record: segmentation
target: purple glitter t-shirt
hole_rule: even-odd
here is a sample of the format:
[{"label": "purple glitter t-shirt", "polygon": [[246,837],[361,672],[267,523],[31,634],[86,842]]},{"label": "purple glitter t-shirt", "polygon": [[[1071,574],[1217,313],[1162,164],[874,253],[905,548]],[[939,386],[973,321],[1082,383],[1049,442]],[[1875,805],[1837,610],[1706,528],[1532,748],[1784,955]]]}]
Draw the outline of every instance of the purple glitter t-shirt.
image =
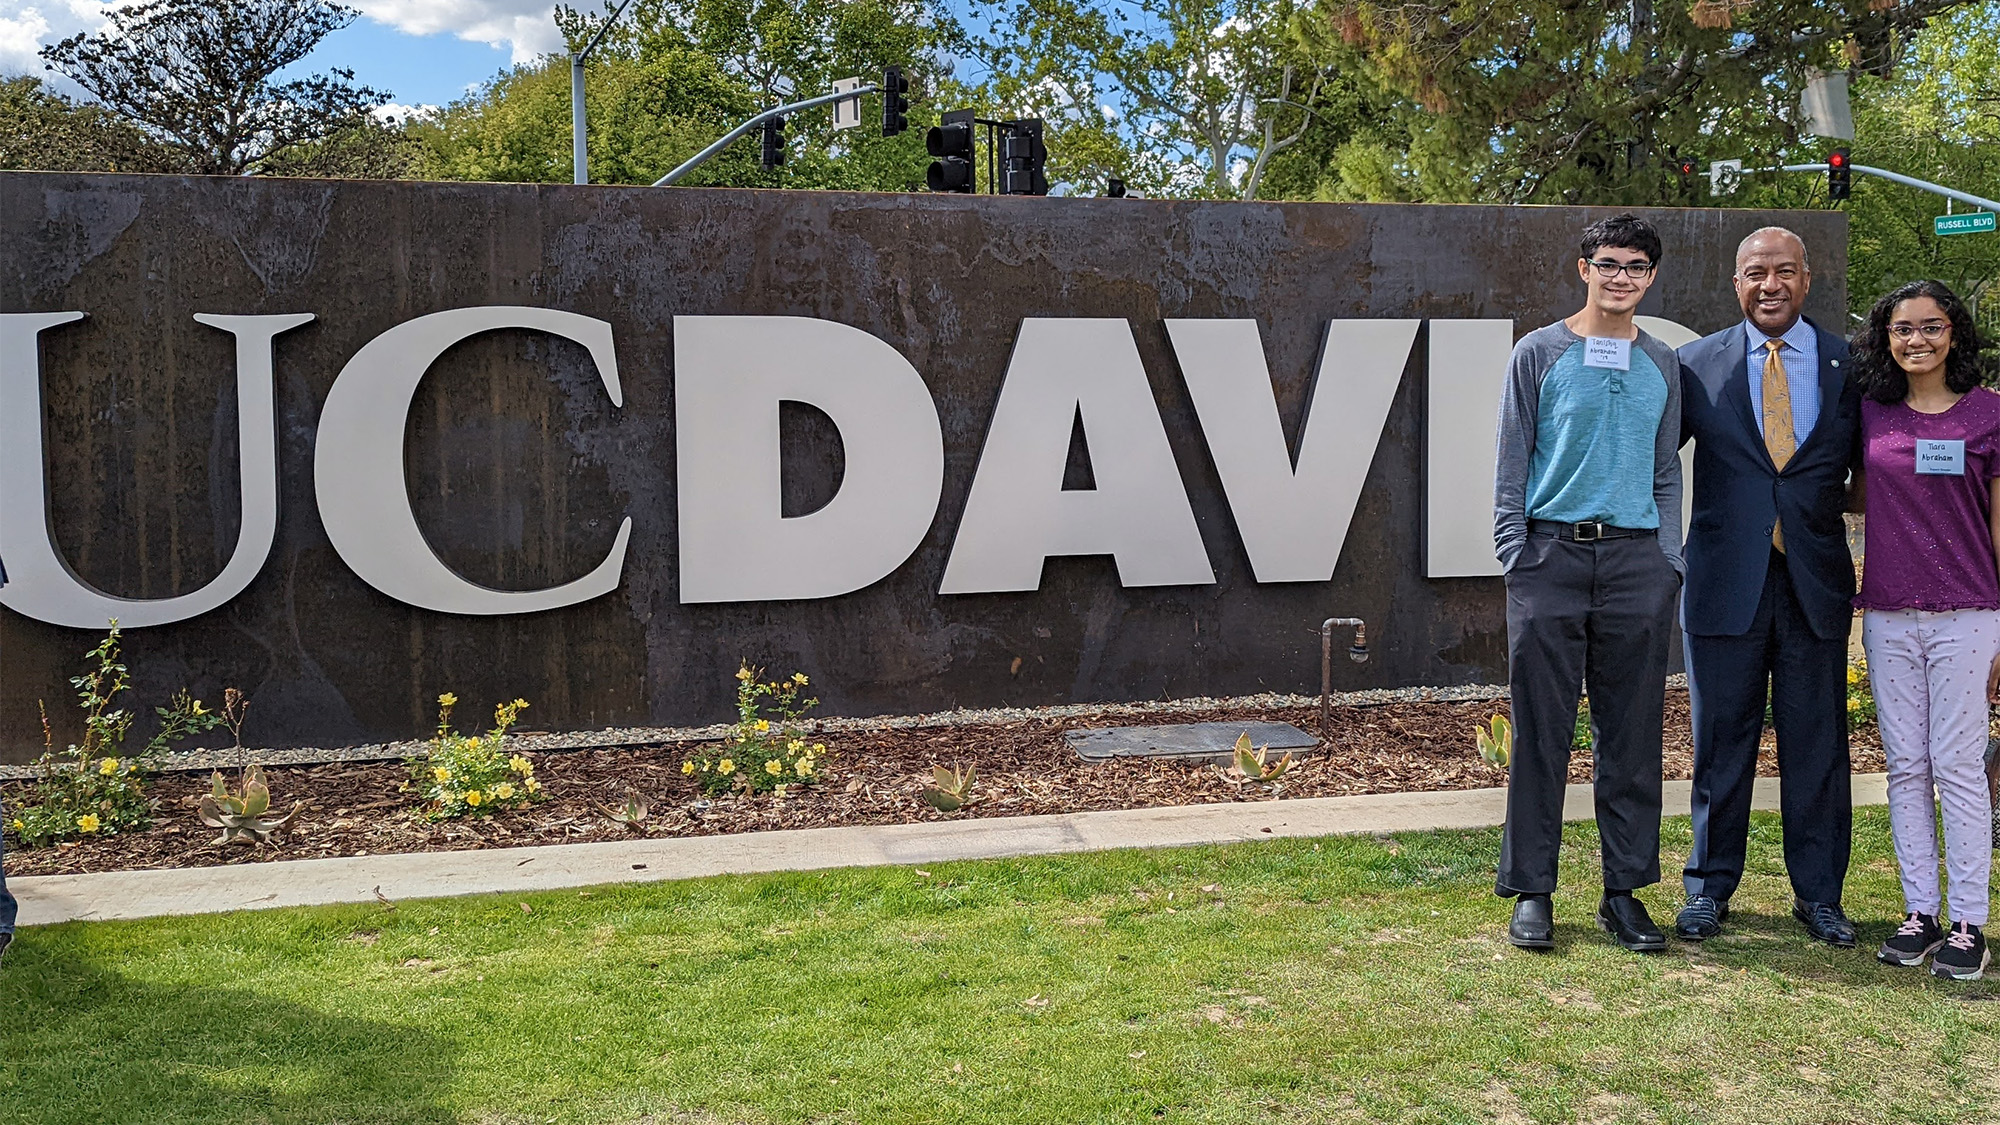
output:
[{"label": "purple glitter t-shirt", "polygon": [[[1990,526],[1992,478],[2000,477],[2000,394],[1977,387],[1940,414],[1919,413],[1903,403],[1885,404],[1863,399],[1861,421],[1866,477],[1864,575],[1855,606],[1865,609],[1941,611],[1963,609],[2000,609],[2000,584]],[[1926,468],[1945,471],[1918,472],[1920,441]]]}]

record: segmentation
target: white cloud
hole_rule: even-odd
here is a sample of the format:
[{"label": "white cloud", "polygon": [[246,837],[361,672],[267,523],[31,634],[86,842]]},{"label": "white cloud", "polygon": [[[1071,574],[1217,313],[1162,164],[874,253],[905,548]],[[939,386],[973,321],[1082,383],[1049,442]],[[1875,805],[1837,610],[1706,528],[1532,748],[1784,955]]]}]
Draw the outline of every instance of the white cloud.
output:
[{"label": "white cloud", "polygon": [[120,0],[43,0],[39,3],[20,0],[0,0],[0,75],[30,74],[50,78],[39,55],[40,48],[81,31],[97,31],[104,26],[106,13],[116,7]]},{"label": "white cloud", "polygon": [[542,0],[354,0],[356,7],[367,16],[406,33],[418,35],[449,33],[465,40],[509,48],[514,63],[529,62],[545,54],[563,50],[564,44],[553,18],[554,4]]},{"label": "white cloud", "polygon": [[[350,0],[364,15],[403,32],[416,35],[448,33],[465,40],[508,48],[515,63],[532,61],[544,54],[562,50],[564,45],[553,18],[554,4],[549,0]],[[106,14],[131,0],[0,0],[0,75],[35,74],[68,89],[69,83],[45,72],[39,48],[81,31],[98,31],[106,24]],[[592,11],[596,7],[587,0],[579,6]]]},{"label": "white cloud", "polygon": [[440,107],[433,104],[418,104],[412,105],[391,102],[376,106],[369,113],[379,121],[389,124],[404,120],[425,118],[437,114]]}]

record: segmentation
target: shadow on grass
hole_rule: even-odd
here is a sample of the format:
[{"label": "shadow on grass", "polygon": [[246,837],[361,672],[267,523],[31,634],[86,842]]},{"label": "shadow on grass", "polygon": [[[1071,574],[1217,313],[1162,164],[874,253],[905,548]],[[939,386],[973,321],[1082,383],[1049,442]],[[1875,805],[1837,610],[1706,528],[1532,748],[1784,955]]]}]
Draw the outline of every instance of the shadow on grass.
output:
[{"label": "shadow on grass", "polygon": [[220,981],[200,986],[158,984],[68,956],[58,959],[37,946],[75,953],[77,941],[47,941],[69,927],[37,928],[15,943],[0,976],[0,1118],[42,1125],[240,1121],[374,1123],[456,1122],[457,1114],[446,1105],[458,1052],[452,1044],[410,1027],[323,1013]]}]

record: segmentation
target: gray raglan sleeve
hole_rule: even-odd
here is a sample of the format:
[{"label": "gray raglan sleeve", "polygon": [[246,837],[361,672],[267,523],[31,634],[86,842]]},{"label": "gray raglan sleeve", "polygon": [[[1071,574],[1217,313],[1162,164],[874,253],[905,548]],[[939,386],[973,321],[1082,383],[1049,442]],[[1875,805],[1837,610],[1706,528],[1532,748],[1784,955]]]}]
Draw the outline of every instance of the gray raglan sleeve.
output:
[{"label": "gray raglan sleeve", "polygon": [[1548,364],[1531,336],[1519,342],[1511,355],[1502,392],[1497,429],[1494,531],[1496,555],[1505,570],[1511,570],[1528,537],[1526,493],[1530,465],[1535,446],[1540,383]]},{"label": "gray raglan sleeve", "polygon": [[1641,346],[1659,369],[1667,385],[1667,399],[1656,436],[1655,453],[1654,495],[1659,518],[1658,541],[1663,552],[1678,574],[1685,578],[1686,568],[1683,556],[1682,499],[1683,480],[1680,457],[1684,383],[1680,361],[1674,350],[1652,336],[1641,333]]}]

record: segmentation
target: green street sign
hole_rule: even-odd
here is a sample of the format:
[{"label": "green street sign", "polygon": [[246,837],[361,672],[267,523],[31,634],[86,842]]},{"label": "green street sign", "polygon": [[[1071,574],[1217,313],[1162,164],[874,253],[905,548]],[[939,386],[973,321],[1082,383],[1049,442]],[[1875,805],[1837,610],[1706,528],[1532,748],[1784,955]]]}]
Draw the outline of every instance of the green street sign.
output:
[{"label": "green street sign", "polygon": [[1996,214],[1992,212],[1973,212],[1938,216],[1935,219],[1935,233],[1939,236],[1987,232],[1994,232],[1996,228]]}]

